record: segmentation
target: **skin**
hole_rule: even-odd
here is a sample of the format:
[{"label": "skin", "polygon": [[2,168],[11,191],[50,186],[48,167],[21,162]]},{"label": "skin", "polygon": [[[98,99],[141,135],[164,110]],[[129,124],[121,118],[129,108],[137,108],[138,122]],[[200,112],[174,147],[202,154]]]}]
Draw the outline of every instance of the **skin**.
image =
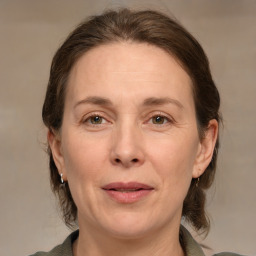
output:
[{"label": "skin", "polygon": [[[218,126],[216,120],[211,120],[203,140],[199,139],[194,103],[192,93],[192,83],[189,76],[174,58],[158,47],[146,44],[120,42],[97,47],[84,54],[73,67],[69,78],[65,103],[63,122],[61,130],[55,133],[49,132],[48,139],[57,168],[69,184],[71,192],[78,209],[79,237],[74,244],[74,256],[89,255],[125,255],[184,255],[179,242],[179,229],[183,204],[192,178],[200,177],[210,162],[216,141]],[[118,202],[109,197],[101,187],[107,184],[120,181],[125,182],[135,181],[149,185],[154,188],[149,195],[136,202],[127,204]]]}]

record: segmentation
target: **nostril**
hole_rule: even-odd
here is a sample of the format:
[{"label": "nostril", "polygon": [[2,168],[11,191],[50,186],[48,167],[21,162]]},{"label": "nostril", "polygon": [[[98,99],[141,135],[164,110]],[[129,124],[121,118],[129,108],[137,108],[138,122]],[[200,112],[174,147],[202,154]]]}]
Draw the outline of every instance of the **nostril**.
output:
[{"label": "nostril", "polygon": [[[131,162],[136,163],[139,161],[137,158],[135,158],[131,160]],[[118,158],[116,158],[115,161],[117,163],[121,163],[121,160]]]}]

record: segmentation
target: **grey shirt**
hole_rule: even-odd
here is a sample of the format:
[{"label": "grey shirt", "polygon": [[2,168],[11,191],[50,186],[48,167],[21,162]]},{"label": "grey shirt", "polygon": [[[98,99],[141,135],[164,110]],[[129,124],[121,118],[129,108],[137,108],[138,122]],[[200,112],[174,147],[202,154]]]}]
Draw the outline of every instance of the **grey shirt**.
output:
[{"label": "grey shirt", "polygon": [[[72,244],[77,238],[79,234],[78,230],[69,235],[63,243],[53,248],[51,251],[47,252],[38,252],[29,256],[73,256],[72,248]],[[206,256],[201,248],[201,247],[193,238],[189,232],[185,227],[181,226],[181,238],[184,244],[186,256]],[[212,255],[215,256],[243,256],[235,253],[224,252],[218,254]]]}]

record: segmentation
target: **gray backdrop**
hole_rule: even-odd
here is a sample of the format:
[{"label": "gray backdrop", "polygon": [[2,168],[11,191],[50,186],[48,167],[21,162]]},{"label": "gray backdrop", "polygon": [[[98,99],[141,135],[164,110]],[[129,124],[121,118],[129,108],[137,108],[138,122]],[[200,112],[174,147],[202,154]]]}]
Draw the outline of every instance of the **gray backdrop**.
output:
[{"label": "gray backdrop", "polygon": [[50,63],[54,52],[70,31],[86,16],[101,12],[107,8],[124,5],[155,8],[173,14],[190,30],[201,43],[208,54],[214,78],[222,95],[222,110],[224,117],[224,125],[217,178],[208,200],[208,210],[211,216],[212,228],[204,243],[214,249],[207,251],[208,256],[216,251],[230,250],[250,255],[256,255],[256,225],[255,221],[256,211],[255,195],[256,165],[256,117],[255,113],[256,101],[256,1],[221,0],[217,1],[180,1],[176,0],[148,1],[123,1],[89,0],[82,1],[32,0],[14,1],[0,0],[0,173],[0,255],[27,255],[38,250],[48,250],[63,240],[70,231],[61,222],[54,198],[50,191],[47,158],[44,152],[46,131],[41,122],[41,109],[48,77]]}]

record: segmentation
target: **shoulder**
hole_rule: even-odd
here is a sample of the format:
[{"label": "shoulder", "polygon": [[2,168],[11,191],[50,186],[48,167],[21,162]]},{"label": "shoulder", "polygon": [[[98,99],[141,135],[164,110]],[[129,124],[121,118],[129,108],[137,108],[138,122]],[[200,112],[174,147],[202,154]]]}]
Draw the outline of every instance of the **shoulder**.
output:
[{"label": "shoulder", "polygon": [[245,255],[235,254],[237,253],[225,252],[221,252],[223,253],[219,253],[212,255],[215,256],[243,256]]},{"label": "shoulder", "polygon": [[29,256],[72,256],[72,254],[68,253],[65,249],[65,248],[62,244],[60,245],[59,245],[53,248],[51,251],[47,252],[40,251],[32,255]]},{"label": "shoulder", "polygon": [[43,252],[41,251],[29,256],[73,256],[72,249],[72,244],[74,240],[78,237],[79,231],[77,230],[69,235],[62,244],[58,245],[51,250],[52,251],[47,252]]},{"label": "shoulder", "polygon": [[[181,225],[180,229],[180,233],[181,237],[180,238],[183,243],[185,251],[187,256],[205,256],[205,255],[200,245],[194,240],[192,236],[189,232],[185,227]],[[212,255],[215,256],[244,256],[246,255],[235,254],[237,253],[225,252],[221,252],[223,253],[219,253]]]}]

